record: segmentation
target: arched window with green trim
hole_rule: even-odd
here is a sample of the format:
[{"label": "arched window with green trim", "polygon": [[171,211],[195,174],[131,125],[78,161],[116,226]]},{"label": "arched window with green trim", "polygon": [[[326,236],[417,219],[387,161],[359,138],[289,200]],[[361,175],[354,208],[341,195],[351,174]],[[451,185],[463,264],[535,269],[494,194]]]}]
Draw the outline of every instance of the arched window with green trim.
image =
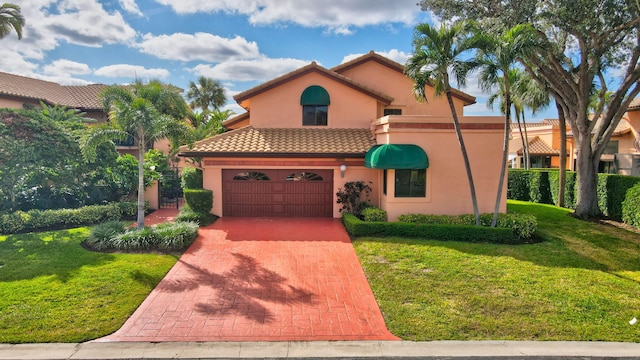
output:
[{"label": "arched window with green trim", "polygon": [[317,85],[313,85],[306,88],[301,95],[300,102],[302,106],[303,114],[303,126],[326,126],[328,122],[328,107],[330,104],[330,98],[328,92],[322,87]]}]

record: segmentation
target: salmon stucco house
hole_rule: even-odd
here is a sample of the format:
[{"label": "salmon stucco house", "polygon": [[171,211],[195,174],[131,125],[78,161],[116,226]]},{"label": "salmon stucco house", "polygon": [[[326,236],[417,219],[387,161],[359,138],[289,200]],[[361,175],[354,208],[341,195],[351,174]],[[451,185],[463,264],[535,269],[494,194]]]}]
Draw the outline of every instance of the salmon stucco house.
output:
[{"label": "salmon stucco house", "polygon": [[[473,212],[465,169],[453,125],[450,110],[445,97],[434,99],[432,89],[427,89],[428,103],[418,103],[412,92],[413,82],[403,74],[403,65],[372,52],[330,69],[313,63],[238,94],[234,98],[247,112],[226,121],[225,126],[231,131],[197,142],[193,146],[180,148],[180,156],[203,158],[204,187],[213,191],[214,197],[213,213],[222,216],[293,216],[340,217],[340,205],[336,203],[336,193],[348,181],[364,181],[372,187],[371,203],[387,211],[390,221],[405,213],[460,214]],[[503,121],[502,117],[482,117],[460,116],[460,122],[469,155],[481,212],[492,212],[496,196],[502,151]],[[465,106],[475,103],[475,97],[456,90],[454,98],[456,110],[461,115]],[[506,210],[505,190],[500,211]]]}]

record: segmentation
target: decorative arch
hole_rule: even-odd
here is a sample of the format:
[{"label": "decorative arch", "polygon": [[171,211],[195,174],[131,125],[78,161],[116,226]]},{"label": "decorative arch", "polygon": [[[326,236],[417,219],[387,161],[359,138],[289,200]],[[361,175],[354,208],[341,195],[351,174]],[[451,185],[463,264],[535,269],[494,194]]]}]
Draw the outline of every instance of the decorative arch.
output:
[{"label": "decorative arch", "polygon": [[300,172],[298,173],[293,173],[288,176],[287,175],[286,181],[323,181],[323,177],[315,173],[311,172]]},{"label": "decorative arch", "polygon": [[232,180],[245,181],[270,181],[270,178],[265,174],[261,172],[249,171],[247,172],[241,172],[234,176]]},{"label": "decorative arch", "polygon": [[325,106],[330,105],[330,98],[328,92],[322,87],[317,85],[313,85],[306,88],[303,92],[301,96],[300,103],[302,105],[323,105]]}]

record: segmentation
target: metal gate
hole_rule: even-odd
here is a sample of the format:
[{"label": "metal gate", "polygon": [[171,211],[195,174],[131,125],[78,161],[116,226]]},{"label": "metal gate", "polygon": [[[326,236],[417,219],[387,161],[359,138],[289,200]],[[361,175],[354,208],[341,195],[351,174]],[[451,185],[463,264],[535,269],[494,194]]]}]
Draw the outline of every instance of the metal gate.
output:
[{"label": "metal gate", "polygon": [[179,173],[177,168],[163,173],[158,185],[159,197],[159,208],[172,208],[179,209],[182,203],[183,192],[181,187]]}]

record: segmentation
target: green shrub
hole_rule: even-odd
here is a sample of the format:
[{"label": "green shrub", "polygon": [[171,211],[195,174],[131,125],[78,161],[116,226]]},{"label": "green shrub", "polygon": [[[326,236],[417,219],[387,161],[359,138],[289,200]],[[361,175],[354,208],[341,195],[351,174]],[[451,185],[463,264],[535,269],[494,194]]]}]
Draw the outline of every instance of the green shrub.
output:
[{"label": "green shrub", "polygon": [[[567,208],[575,209],[576,195],[576,172],[570,171],[565,171],[565,198],[564,207]],[[548,177],[549,175],[549,181],[552,200],[553,204],[558,204],[559,198],[558,199],[559,189],[559,171],[550,171]]]},{"label": "green shrub", "polygon": [[603,214],[611,219],[618,221],[622,221],[622,204],[625,199],[627,191],[640,181],[640,177],[636,177],[612,174],[598,174],[598,182],[597,187],[598,203],[600,210]]},{"label": "green shrub", "polygon": [[194,167],[186,167],[182,170],[181,177],[181,185],[183,189],[203,189],[203,174],[202,170]]},{"label": "green shrub", "polygon": [[364,221],[371,222],[379,221],[382,222],[386,222],[387,220],[387,213],[386,211],[373,206],[364,209],[361,213]]},{"label": "green shrub", "polygon": [[194,222],[198,224],[202,227],[212,224],[218,217],[208,212],[205,213],[201,212],[196,212],[192,210],[187,206],[184,206],[181,210],[179,214],[176,218],[176,221],[187,222]]},{"label": "green shrub", "polygon": [[157,225],[155,229],[156,238],[158,239],[157,248],[163,251],[177,251],[186,249],[197,238],[199,225],[194,222],[187,222],[180,221],[173,223],[165,223]]},{"label": "green shrub", "polygon": [[640,229],[640,182],[635,185],[627,190],[625,199],[622,204],[622,220],[627,224]]},{"label": "green shrub", "polygon": [[96,225],[92,230],[87,240],[86,239],[86,244],[93,249],[98,250],[106,250],[105,246],[111,238],[115,237],[116,235],[124,233],[126,230],[124,223],[119,221],[109,221],[104,223]]},{"label": "green shrub", "polygon": [[526,201],[530,201],[530,175],[528,171],[511,169],[508,173],[507,198],[515,200]]},{"label": "green shrub", "polygon": [[342,218],[345,227],[350,235],[355,237],[364,236],[393,236],[415,238],[423,238],[435,240],[450,241],[460,241],[478,243],[514,244],[525,243],[530,239],[520,239],[514,238],[512,229],[502,228],[494,228],[481,226],[440,224],[418,224],[402,222],[365,222],[359,219],[352,214],[348,213],[343,213]]},{"label": "green shrub", "polygon": [[552,199],[549,180],[549,175],[548,171],[534,170],[536,171],[530,171],[530,201],[538,203],[548,204],[552,204]]},{"label": "green shrub", "polygon": [[[337,198],[337,204],[343,204],[339,212],[346,212],[354,214],[359,218],[362,218],[362,211],[369,206],[369,198],[372,188],[363,181],[353,181],[345,183],[344,188],[339,188],[336,194]],[[364,195],[365,199],[362,199]]]},{"label": "green shrub", "polygon": [[95,250],[106,251],[114,251],[135,252],[159,250],[162,251],[180,251],[185,249],[197,238],[199,226],[195,223],[191,222],[176,222],[174,223],[164,223],[154,226],[144,228],[140,230],[131,229],[127,231],[116,233],[112,236],[105,236],[109,231],[111,225],[102,227],[98,232],[98,236],[91,236],[84,244]]},{"label": "green shrub", "polygon": [[205,189],[184,189],[184,195],[185,203],[195,212],[209,213],[211,211],[213,204],[213,195],[211,190]]},{"label": "green shrub", "polygon": [[[537,227],[537,222],[534,216],[529,215],[508,213],[509,214],[500,213],[497,220],[496,228],[504,228],[511,229],[513,239],[517,242],[525,242],[531,239]],[[475,226],[475,218],[473,214],[455,215],[441,215],[419,214],[400,215],[398,221],[417,224],[459,225],[470,226]],[[492,221],[493,214],[485,213],[487,214],[481,214],[480,218],[482,226],[489,227]]]},{"label": "green shrub", "polygon": [[104,205],[92,205],[74,209],[40,210],[32,210],[25,212],[20,211],[8,214],[0,215],[0,233],[8,234],[48,230],[56,230],[69,228],[86,225],[92,225],[104,222],[132,218],[129,213],[130,208],[135,208],[137,214],[137,207],[136,203],[112,203]]}]

